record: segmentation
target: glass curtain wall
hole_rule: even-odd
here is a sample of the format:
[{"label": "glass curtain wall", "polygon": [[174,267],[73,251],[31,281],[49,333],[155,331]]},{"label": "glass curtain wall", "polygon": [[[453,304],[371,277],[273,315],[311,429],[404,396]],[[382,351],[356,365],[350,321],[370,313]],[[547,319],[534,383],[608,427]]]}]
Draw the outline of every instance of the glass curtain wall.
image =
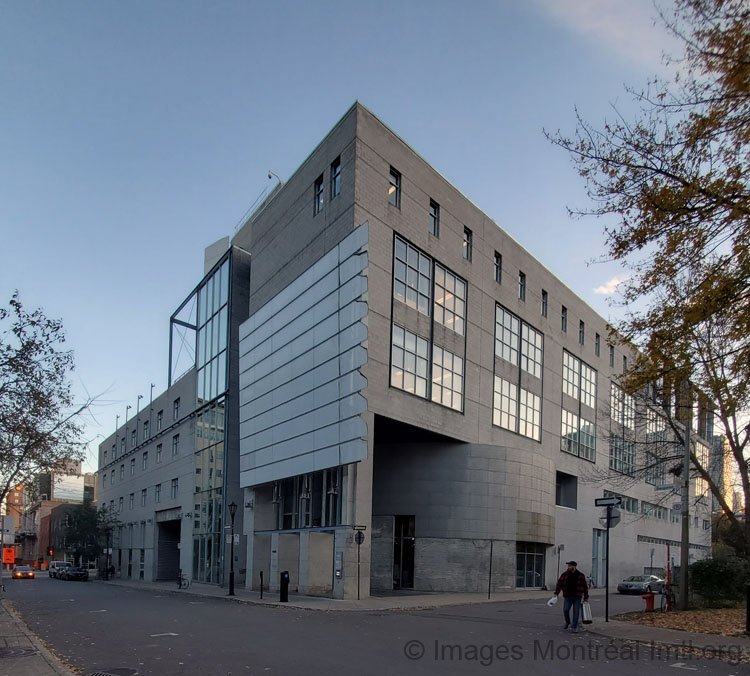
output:
[{"label": "glass curtain wall", "polygon": [[196,439],[193,526],[193,579],[202,582],[217,584],[221,581],[222,545],[225,436],[225,395],[228,387],[227,362],[229,335],[230,260],[228,256],[220,266],[198,289],[198,324],[196,353],[197,387]]}]

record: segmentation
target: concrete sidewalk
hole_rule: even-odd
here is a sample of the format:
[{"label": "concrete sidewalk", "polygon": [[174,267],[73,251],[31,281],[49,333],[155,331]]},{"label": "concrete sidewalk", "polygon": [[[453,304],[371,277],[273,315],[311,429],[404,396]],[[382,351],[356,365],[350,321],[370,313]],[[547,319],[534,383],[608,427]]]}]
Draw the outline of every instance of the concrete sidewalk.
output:
[{"label": "concrete sidewalk", "polygon": [[0,676],[74,676],[73,672],[67,668],[44,647],[39,638],[35,636],[12,610],[8,601],[4,598],[0,604]]}]

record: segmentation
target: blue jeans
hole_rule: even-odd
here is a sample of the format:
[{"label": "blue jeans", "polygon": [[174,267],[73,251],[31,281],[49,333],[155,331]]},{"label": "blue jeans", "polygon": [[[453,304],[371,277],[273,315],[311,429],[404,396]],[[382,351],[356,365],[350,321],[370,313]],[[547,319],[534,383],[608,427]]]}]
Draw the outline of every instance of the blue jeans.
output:
[{"label": "blue jeans", "polygon": [[570,609],[573,608],[573,615],[572,628],[577,630],[579,622],[579,618],[582,602],[581,597],[565,597],[563,609],[566,625],[570,625]]}]

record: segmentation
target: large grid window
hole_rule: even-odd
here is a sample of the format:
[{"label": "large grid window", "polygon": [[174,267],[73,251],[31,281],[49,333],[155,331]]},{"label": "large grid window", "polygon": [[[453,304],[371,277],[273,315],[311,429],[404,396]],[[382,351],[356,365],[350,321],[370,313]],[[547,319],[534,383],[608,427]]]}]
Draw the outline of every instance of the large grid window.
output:
[{"label": "large grid window", "polygon": [[394,270],[394,297],[402,302],[424,314],[429,317],[432,280],[432,267],[430,258],[423,254],[414,247],[397,237],[395,241]]},{"label": "large grid window", "polygon": [[609,467],[614,471],[632,476],[635,474],[636,462],[636,451],[635,442],[621,437],[612,436],[610,439],[609,448],[610,452]]},{"label": "large grid window", "polygon": [[542,378],[543,354],[543,335],[523,322],[521,328],[521,368],[525,371],[539,378]]},{"label": "large grid window", "polygon": [[199,403],[213,399],[227,390],[227,350],[229,329],[228,312],[229,286],[229,260],[225,260],[221,266],[198,290],[198,343],[196,365],[198,369],[197,378],[197,398]]},{"label": "large grid window", "polygon": [[593,462],[596,454],[596,424],[566,409],[562,409],[561,422],[561,437],[560,450]]},{"label": "large grid window", "polygon": [[496,342],[495,351],[496,355],[509,362],[516,365],[519,363],[519,351],[518,347],[520,330],[520,319],[500,306],[496,306]]},{"label": "large grid window", "polygon": [[667,428],[665,419],[654,410],[648,409],[646,423],[646,438],[647,450],[645,456],[645,482],[654,485],[663,485],[665,482],[665,465],[662,459],[664,456],[664,451],[666,444]]},{"label": "large grid window", "polygon": [[515,365],[519,365],[526,372],[541,379],[543,363],[543,335],[501,306],[496,305],[496,328],[495,351],[497,356]]},{"label": "large grid window", "polygon": [[[696,476],[694,482],[694,493],[697,500],[705,502],[708,496],[709,487],[708,485],[708,481],[700,476]],[[705,469],[708,469],[709,455],[709,451],[708,447],[699,442],[696,446],[695,452],[699,465]]]},{"label": "large grid window", "polygon": [[541,400],[539,396],[520,387],[519,408],[519,427],[518,432],[522,435],[533,439],[539,441],[541,436]]},{"label": "large grid window", "polygon": [[577,415],[562,408],[561,444],[561,450],[578,456],[578,430],[579,424]]},{"label": "large grid window", "polygon": [[435,301],[434,306],[435,320],[461,335],[464,335],[466,306],[466,283],[448,270],[435,263]]},{"label": "large grid window", "polygon": [[571,397],[580,401],[587,406],[591,408],[596,408],[597,385],[597,372],[585,363],[566,351],[563,351],[563,392]]},{"label": "large grid window", "polygon": [[517,385],[496,376],[495,378],[493,416],[493,424],[512,431],[516,431],[517,425],[518,389]]},{"label": "large grid window", "polygon": [[635,430],[635,401],[633,396],[626,394],[620,387],[611,382],[611,416],[612,420],[632,430]]},{"label": "large grid window", "polygon": [[399,326],[394,324],[392,331],[392,349],[391,386],[407,391],[421,397],[427,397],[428,344],[427,340]]},{"label": "large grid window", "polygon": [[579,399],[580,391],[580,368],[581,362],[568,352],[563,351],[563,392],[576,399]]},{"label": "large grid window", "polygon": [[462,412],[463,374],[463,359],[459,356],[438,346],[433,346],[433,360],[431,397],[432,401]]},{"label": "large grid window", "polygon": [[494,383],[493,424],[533,439],[539,441],[541,437],[541,398],[537,395],[522,388],[502,378],[495,376]]}]

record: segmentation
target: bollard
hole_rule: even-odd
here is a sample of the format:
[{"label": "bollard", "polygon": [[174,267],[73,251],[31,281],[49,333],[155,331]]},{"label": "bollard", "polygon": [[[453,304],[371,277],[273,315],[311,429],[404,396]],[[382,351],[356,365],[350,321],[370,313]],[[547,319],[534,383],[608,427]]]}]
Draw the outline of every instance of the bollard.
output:
[{"label": "bollard", "polygon": [[283,571],[280,575],[280,602],[288,602],[288,595],[289,581],[290,577],[288,571]]}]

